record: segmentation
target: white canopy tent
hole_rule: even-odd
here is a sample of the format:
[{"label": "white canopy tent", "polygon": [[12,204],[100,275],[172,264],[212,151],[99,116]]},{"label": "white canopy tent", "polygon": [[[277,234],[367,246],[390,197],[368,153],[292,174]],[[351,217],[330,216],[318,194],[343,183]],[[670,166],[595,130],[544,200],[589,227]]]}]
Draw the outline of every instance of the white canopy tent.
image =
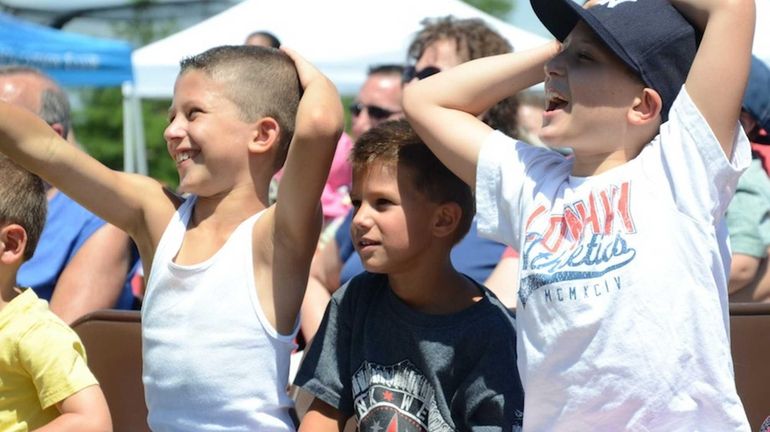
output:
[{"label": "white canopy tent", "polygon": [[180,60],[218,45],[241,44],[250,32],[264,30],[274,33],[285,45],[293,48],[313,63],[335,83],[342,94],[355,94],[365,78],[369,65],[387,63],[403,63],[406,59],[406,48],[425,17],[436,17],[450,15],[460,18],[478,17],[482,19],[508,39],[517,51],[546,42],[544,38],[518,28],[484,13],[458,0],[390,0],[386,2],[371,0],[281,0],[246,0],[217,15],[168,37],[136,50],[132,58],[135,75],[134,85],[124,87],[127,170],[146,172],[143,131],[138,98],[171,98]]},{"label": "white canopy tent", "polygon": [[423,18],[450,15],[463,18],[470,17],[482,18],[511,41],[516,49],[531,47],[543,42],[544,38],[522,30],[482,12],[459,0],[389,0],[385,2],[370,0],[284,0],[280,1],[258,0],[246,0],[194,26],[137,50],[132,54],[136,77],[136,92],[141,97],[171,97],[180,59],[219,45],[241,44],[249,33],[256,30],[272,31],[286,46],[292,47],[322,70],[338,87],[342,94],[354,94],[364,79],[367,67],[372,64],[403,62],[406,57],[406,48]]}]

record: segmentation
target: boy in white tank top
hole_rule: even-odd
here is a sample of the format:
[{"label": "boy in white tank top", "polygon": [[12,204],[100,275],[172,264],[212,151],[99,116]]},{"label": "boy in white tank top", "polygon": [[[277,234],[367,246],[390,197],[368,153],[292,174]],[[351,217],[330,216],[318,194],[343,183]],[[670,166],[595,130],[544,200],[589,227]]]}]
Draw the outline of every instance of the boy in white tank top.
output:
[{"label": "boy in white tank top", "polygon": [[[151,429],[167,431],[250,430],[293,430],[288,413],[292,403],[284,394],[287,383],[288,361],[311,260],[322,224],[319,199],[343,124],[341,103],[334,85],[315,68],[292,51],[250,46],[217,47],[182,62],[164,136],[179,173],[179,192],[189,194],[187,200],[164,188],[160,182],[144,176],[112,171],[73,146],[58,145],[61,138],[36,116],[7,104],[0,105],[0,151],[50,182],[99,216],[129,233],[138,245],[149,281],[143,314],[144,381]],[[268,206],[268,181],[281,166],[285,167],[276,205]]]}]

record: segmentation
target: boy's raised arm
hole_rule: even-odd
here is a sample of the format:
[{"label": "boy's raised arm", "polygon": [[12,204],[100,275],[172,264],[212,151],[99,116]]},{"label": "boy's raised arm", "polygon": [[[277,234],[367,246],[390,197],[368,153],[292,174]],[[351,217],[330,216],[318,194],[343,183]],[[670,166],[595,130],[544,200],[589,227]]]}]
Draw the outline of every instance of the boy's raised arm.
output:
[{"label": "boy's raised arm", "polygon": [[[84,152],[62,139],[52,128],[36,115],[22,108],[0,101],[0,151],[25,168],[35,173],[79,203],[107,221],[131,234],[135,233],[142,209],[142,201],[147,199],[148,190],[139,186],[140,182],[153,181],[143,177],[114,171],[108,168]],[[162,189],[157,187],[159,194]]]},{"label": "boy's raised arm", "polygon": [[728,156],[732,155],[732,144],[740,113],[741,104],[749,74],[755,21],[755,7],[754,0],[672,0],[672,4],[703,32],[703,37],[685,83],[688,93],[706,120]]},{"label": "boy's raised arm", "polygon": [[559,43],[553,42],[534,49],[474,60],[406,86],[403,97],[404,110],[408,120],[421,137],[442,162],[471,187],[475,186],[476,167],[479,151],[483,140],[490,133],[490,128],[476,117],[499,101],[544,80],[544,64],[559,51]]},{"label": "boy's raised arm", "polygon": [[278,197],[275,211],[276,229],[285,239],[301,241],[307,241],[309,234],[314,245],[320,228],[320,196],[327,178],[337,143],[343,128],[343,114],[341,102],[335,86],[311,64],[290,49],[283,49],[294,61],[303,90],[297,111],[295,130],[284,167],[284,173],[279,184]]}]

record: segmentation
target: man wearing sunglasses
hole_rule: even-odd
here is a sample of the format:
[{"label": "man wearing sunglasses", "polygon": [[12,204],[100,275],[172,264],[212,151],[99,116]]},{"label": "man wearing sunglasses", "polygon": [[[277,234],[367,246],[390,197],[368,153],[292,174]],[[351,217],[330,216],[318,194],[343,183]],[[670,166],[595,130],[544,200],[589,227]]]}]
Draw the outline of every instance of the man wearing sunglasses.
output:
[{"label": "man wearing sunglasses", "polygon": [[387,64],[369,68],[366,80],[362,86],[356,99],[349,107],[351,118],[351,135],[354,141],[362,134],[371,128],[387,120],[403,118],[401,107],[401,78],[403,71],[403,67],[399,65]]}]

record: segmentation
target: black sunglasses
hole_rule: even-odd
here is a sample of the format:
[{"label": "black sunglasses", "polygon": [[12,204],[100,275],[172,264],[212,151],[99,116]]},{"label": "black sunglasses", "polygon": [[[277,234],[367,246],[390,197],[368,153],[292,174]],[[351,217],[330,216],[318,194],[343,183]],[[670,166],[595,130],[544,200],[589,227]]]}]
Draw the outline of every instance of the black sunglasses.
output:
[{"label": "black sunglasses", "polygon": [[406,66],[404,70],[402,77],[402,82],[407,83],[411,81],[416,78],[419,80],[421,80],[441,72],[440,68],[433,66],[428,66],[422,69],[418,70],[413,66]]},{"label": "black sunglasses", "polygon": [[400,113],[402,111],[393,111],[380,107],[373,105],[365,105],[359,102],[355,102],[349,106],[349,108],[351,115],[357,117],[365,110],[368,112],[369,117],[375,120],[384,120],[392,116],[392,115]]}]

